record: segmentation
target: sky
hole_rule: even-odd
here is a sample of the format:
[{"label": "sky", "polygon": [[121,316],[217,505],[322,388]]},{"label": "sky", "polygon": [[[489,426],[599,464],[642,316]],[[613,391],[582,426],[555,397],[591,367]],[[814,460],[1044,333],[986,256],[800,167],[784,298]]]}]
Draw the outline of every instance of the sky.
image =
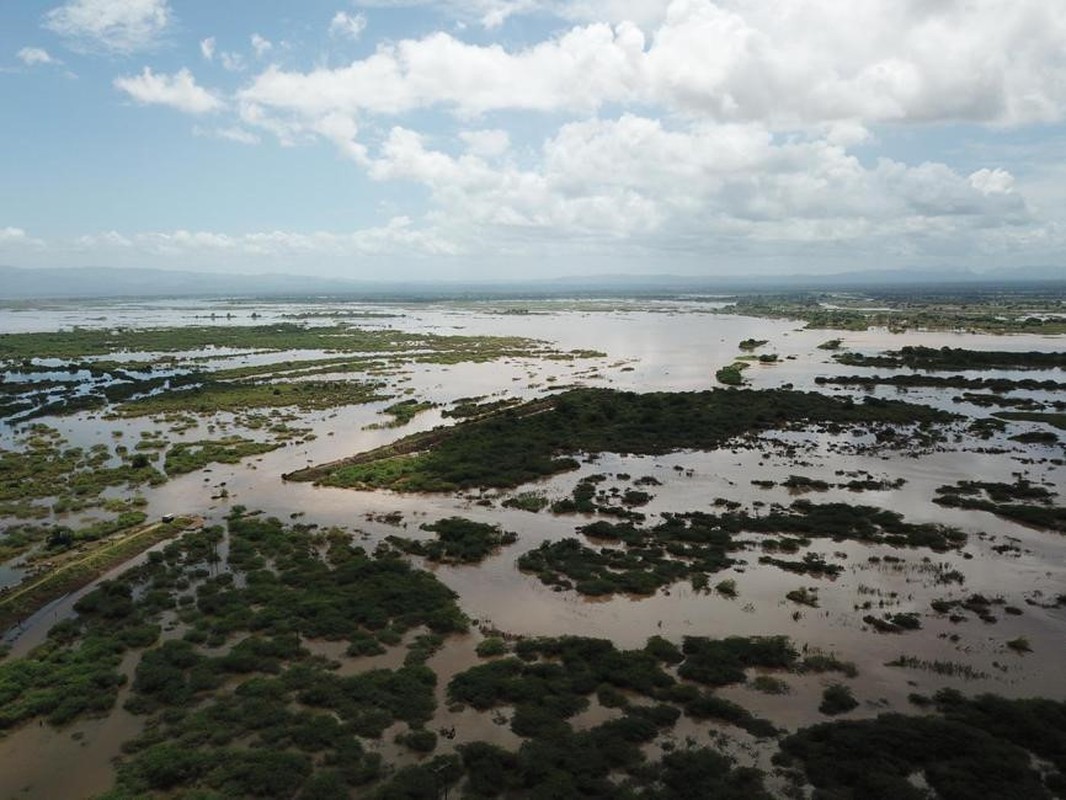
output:
[{"label": "sky", "polygon": [[4,0],[0,16],[0,264],[23,267],[114,266],[247,273],[291,273],[362,279],[503,279],[616,274],[742,276],[894,269],[993,269],[1066,263],[1066,0],[442,0],[300,0]]}]

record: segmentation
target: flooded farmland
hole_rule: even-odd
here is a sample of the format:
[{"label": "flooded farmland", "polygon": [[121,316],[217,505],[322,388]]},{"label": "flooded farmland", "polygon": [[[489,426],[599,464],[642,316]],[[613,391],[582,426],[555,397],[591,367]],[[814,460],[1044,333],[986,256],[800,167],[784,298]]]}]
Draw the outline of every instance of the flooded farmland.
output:
[{"label": "flooded farmland", "polygon": [[[1039,417],[1011,418],[952,387],[818,383],[816,378],[923,374],[918,369],[846,366],[821,345],[839,337],[838,351],[872,355],[908,347],[1051,353],[1063,350],[1061,336],[811,330],[794,321],[714,314],[715,300],[624,301],[545,301],[528,308],[500,303],[368,304],[160,302],[0,311],[0,331],[8,333],[259,325],[344,326],[411,337],[391,349],[364,350],[349,364],[329,349],[233,347],[87,353],[71,361],[217,371],[258,370],[263,381],[317,387],[359,380],[375,386],[359,403],[236,404],[220,413],[147,406],[148,394],[72,413],[39,413],[35,398],[0,425],[0,448],[14,454],[45,446],[32,438],[54,437],[53,449],[99,454],[88,470],[120,469],[138,452],[166,471],[165,480],[106,485],[100,497],[149,521],[188,514],[223,532],[210,572],[189,555],[192,578],[173,582],[179,610],[162,639],[198,630],[195,618],[180,619],[200,584],[230,572],[239,586],[250,570],[232,564],[227,522],[253,512],[313,532],[331,532],[370,554],[392,549],[395,537],[426,542],[435,537],[420,526],[456,516],[515,534],[515,540],[471,564],[407,554],[403,559],[452,591],[471,632],[446,631],[422,662],[435,674],[435,711],[414,729],[438,733],[437,758],[478,740],[514,751],[525,738],[511,731],[514,701],[485,710],[447,694],[452,678],[484,662],[478,643],[566,637],[603,638],[625,651],[641,649],[650,638],[788,637],[798,654],[824,654],[853,665],[853,675],[765,669],[785,684],[775,692],[760,691],[753,678],[722,687],[717,694],[787,733],[826,720],[818,702],[824,688],[843,679],[858,703],[846,719],[872,718],[887,711],[917,713],[912,697],[952,687],[964,693],[1066,700],[1061,673],[1066,626],[1066,542],[1062,530],[977,506],[933,502],[966,482],[1026,489],[1060,510],[1065,489],[1062,436]],[[282,475],[382,447],[456,421],[449,413],[465,402],[550,400],[576,388],[642,393],[727,393],[715,372],[745,355],[744,340],[758,340],[753,352],[776,357],[742,362],[746,390],[820,393],[842,401],[903,401],[942,413],[941,421],[894,425],[884,423],[762,425],[709,447],[568,453],[573,465],[516,485],[464,486],[432,493],[283,480]],[[575,538],[591,549],[622,546],[578,531],[598,521],[631,521],[644,532],[680,516],[702,514],[752,523],[732,536],[718,567],[664,582],[647,592],[581,592],[579,579],[550,583],[518,564],[521,556],[551,543]],[[133,648],[116,667],[124,677],[114,708],[59,726],[19,721],[0,741],[0,797],[87,797],[106,791],[114,781],[113,763],[157,706],[123,709],[133,690],[144,693]],[[5,537],[29,525],[48,529],[0,567],[0,586],[12,593],[53,560],[58,527],[77,530],[110,520],[108,503],[61,503],[56,493],[5,504]],[[777,509],[782,516],[808,513],[806,504],[895,512],[904,524],[954,532],[953,547],[919,546],[816,530],[767,532],[754,523]],[[714,719],[688,715],[655,741],[660,755],[691,738],[704,747],[718,741],[738,762],[770,772],[775,742]],[[335,663],[337,677],[400,667],[431,623],[420,621],[377,654],[354,654],[342,638],[296,631],[309,653]],[[92,583],[15,622],[4,635],[7,665],[27,656],[98,584]],[[393,720],[383,735],[362,737],[386,769],[422,764],[428,756],[402,738],[408,724]],[[84,381],[90,372],[56,373],[67,361],[44,358],[9,366],[5,383]],[[951,370],[962,379],[1066,381],[1066,369]],[[1018,388],[996,394],[1050,414],[1062,411],[1062,390]],[[621,715],[598,697],[569,723],[580,733]],[[226,442],[223,454],[185,470],[171,454],[182,443],[200,453],[206,442]],[[418,337],[498,337],[486,352],[468,343],[423,345]],[[47,764],[74,760],[85,765],[74,786],[47,772]],[[570,510],[560,505],[583,485],[596,487],[592,509]],[[190,639],[192,649],[234,645],[241,638],[231,629],[215,642]],[[408,420],[394,406],[406,399],[422,404]],[[767,784],[774,793],[787,792],[780,774]],[[542,499],[533,509],[512,501],[522,496]],[[237,442],[271,447],[244,455]],[[996,420],[980,435],[973,420]]]}]

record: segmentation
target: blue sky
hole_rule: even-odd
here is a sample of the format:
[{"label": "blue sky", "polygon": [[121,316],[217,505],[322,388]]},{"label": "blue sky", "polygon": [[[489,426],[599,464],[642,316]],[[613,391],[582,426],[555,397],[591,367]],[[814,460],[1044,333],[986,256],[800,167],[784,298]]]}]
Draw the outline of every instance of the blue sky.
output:
[{"label": "blue sky", "polygon": [[1066,3],[1037,0],[810,0],[797,4],[766,0],[487,0],[331,2],[132,0],[27,1],[0,4],[0,187],[0,264],[19,266],[136,266],[228,272],[285,272],[361,278],[483,278],[624,273],[712,275],[810,273],[893,268],[990,268],[1063,264],[1066,237]]}]

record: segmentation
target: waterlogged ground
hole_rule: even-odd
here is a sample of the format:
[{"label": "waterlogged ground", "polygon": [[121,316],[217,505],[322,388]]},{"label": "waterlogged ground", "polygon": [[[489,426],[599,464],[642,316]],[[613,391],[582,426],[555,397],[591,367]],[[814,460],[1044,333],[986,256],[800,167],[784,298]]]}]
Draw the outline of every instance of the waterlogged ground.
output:
[{"label": "waterlogged ground", "polygon": [[[0,331],[12,333],[63,329],[268,324],[272,322],[344,323],[420,334],[525,337],[554,352],[598,351],[567,359],[512,355],[483,362],[399,363],[373,376],[389,399],[313,410],[279,409],[281,422],[298,433],[283,436],[250,422],[249,412],[125,417],[99,410],[32,420],[55,429],[66,447],[106,446],[109,466],[122,463],[115,446],[136,444],[157,431],[169,445],[233,436],[280,445],[274,450],[172,476],[162,485],[106,489],[113,499],[141,496],[148,520],[168,514],[200,514],[207,525],[221,524],[236,504],[288,521],[344,528],[369,551],[390,536],[431,539],[419,525],[457,515],[515,532],[518,540],[477,565],[442,565],[411,557],[457,593],[459,607],[476,623],[471,634],[452,636],[427,663],[438,673],[438,711],[427,729],[455,732],[439,742],[437,754],[477,739],[514,749],[521,741],[506,725],[510,711],[449,710],[443,690],[452,676],[481,661],[473,649],[488,631],[515,637],[573,635],[610,638],[619,648],[641,647],[649,637],[788,635],[803,652],[824,651],[856,664],[858,676],[845,680],[860,703],[847,717],[868,718],[886,710],[914,711],[907,696],[950,686],[965,692],[1066,700],[1061,644],[1066,638],[1066,542],[1062,533],[1020,524],[990,513],[933,504],[937,488],[969,480],[1012,484],[1020,478],[1064,496],[1063,442],[1021,443],[1011,436],[1055,429],[1041,422],[1015,421],[980,439],[960,420],[940,442],[905,441],[886,448],[863,432],[765,432],[737,438],[716,451],[646,456],[580,454],[581,468],[511,490],[425,495],[334,488],[281,480],[281,474],[385,445],[407,434],[453,422],[441,414],[462,397],[536,399],[572,385],[639,391],[694,391],[715,388],[715,371],[743,354],[737,343],[748,338],[767,340],[755,353],[778,354],[775,363],[753,363],[742,375],[752,389],[792,387],[843,396],[903,399],[979,419],[1001,409],[957,401],[960,389],[879,387],[869,390],[815,383],[817,377],[908,374],[913,371],[845,366],[832,360],[833,352],[877,353],[910,345],[1004,351],[1062,351],[1064,339],[1054,336],[806,330],[796,321],[714,315],[714,301],[601,301],[540,302],[527,308],[501,303],[379,305],[164,302],[0,310]],[[644,475],[657,479],[640,511],[650,527],[669,513],[721,510],[720,497],[753,515],[798,500],[873,506],[899,512],[907,522],[949,525],[968,534],[965,546],[945,552],[815,538],[792,553],[766,550],[763,535],[745,535],[734,565],[712,575],[706,590],[681,581],[648,596],[589,597],[555,589],[516,568],[517,557],[543,543],[573,537],[597,515],[537,513],[502,506],[507,497],[533,491],[552,501],[568,497],[582,477],[605,475],[598,489],[623,491]],[[110,762],[143,722],[119,708],[111,716],[56,729],[33,722],[0,738],[0,797],[88,797],[108,789],[113,778]],[[822,690],[841,676],[784,675],[789,694],[767,694],[744,684],[725,688],[718,694],[790,731],[826,718],[817,710]],[[683,718],[671,734],[677,742],[717,743],[739,760],[769,770],[774,747],[730,726]],[[70,615],[82,591],[54,602],[4,634],[11,660],[44,641],[48,627]],[[199,351],[176,354],[177,361],[229,368],[337,357],[323,352]],[[409,637],[383,655],[352,658],[329,642],[309,642],[313,652],[341,661],[341,674],[401,664]],[[811,552],[841,569],[835,578],[796,574],[759,561],[762,556],[796,560]],[[0,587],[16,587],[41,554],[38,547],[0,565]],[[1066,370],[965,371],[965,377],[1066,381]],[[862,618],[915,613],[921,628],[883,634]],[[398,428],[382,410],[404,398],[435,404]],[[34,523],[79,525],[107,517],[100,508],[46,514]],[[24,448],[30,422],[0,423],[0,449]],[[403,765],[419,761],[388,732],[377,747],[387,762]],[[620,714],[595,702],[571,723],[586,729]],[[1064,392],[1024,390],[1005,393],[1052,407]],[[792,475],[827,482],[826,489],[802,491],[781,486]],[[896,487],[855,491],[838,485],[861,477]],[[785,598],[798,588],[817,598],[817,607]],[[931,603],[957,600],[970,605],[939,613]],[[315,380],[363,378],[351,371],[313,376]],[[839,352],[818,348],[829,338],[842,338]],[[48,765],[77,762],[78,771],[55,771]],[[715,590],[721,581],[734,581],[735,593]],[[11,516],[0,520],[7,530],[23,521]],[[128,656],[121,669],[132,677],[135,661]]]}]

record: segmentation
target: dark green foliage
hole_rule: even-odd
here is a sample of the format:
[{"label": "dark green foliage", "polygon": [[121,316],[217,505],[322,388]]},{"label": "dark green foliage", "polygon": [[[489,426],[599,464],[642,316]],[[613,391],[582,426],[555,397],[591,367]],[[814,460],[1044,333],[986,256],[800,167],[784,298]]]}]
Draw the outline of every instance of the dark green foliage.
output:
[{"label": "dark green foliage", "polygon": [[92,635],[75,648],[51,641],[36,649],[28,658],[0,662],[0,729],[11,727],[25,720],[38,716],[46,717],[52,725],[63,725],[84,714],[105,713],[112,708],[123,680],[117,670],[124,647],[121,643],[100,635]]},{"label": "dark green foliage", "polygon": [[714,376],[718,382],[728,386],[740,386],[744,383],[743,369],[748,365],[742,362],[728,365],[717,370]]},{"label": "dark green foliage", "polygon": [[1048,431],[1030,431],[1011,436],[1010,439],[1024,444],[1034,444],[1053,445],[1059,443],[1059,438],[1055,433]]},{"label": "dark green foliage", "polygon": [[372,425],[369,428],[392,428],[401,427],[409,423],[414,417],[423,412],[435,407],[434,403],[416,400],[412,398],[397,402],[383,409],[381,413],[393,417],[389,422]]},{"label": "dark green foliage", "polygon": [[444,418],[467,418],[486,415],[509,407],[521,402],[518,398],[502,398],[494,401],[478,402],[484,398],[459,398],[451,409],[446,409],[440,413]]},{"label": "dark green foliage", "polygon": [[794,491],[800,492],[813,491],[826,491],[830,488],[830,484],[825,481],[797,475],[790,475],[781,485]]},{"label": "dark green foliage", "polygon": [[789,560],[779,559],[769,556],[763,556],[759,557],[759,563],[772,565],[789,572],[797,574],[811,575],[813,577],[836,577],[845,570],[841,565],[829,564],[822,555],[807,552],[801,560]]},{"label": "dark green foliage", "polygon": [[548,506],[550,502],[544,495],[534,492],[523,492],[511,497],[505,499],[501,505],[507,508],[512,508],[537,513]]},{"label": "dark green foliage", "polygon": [[674,684],[674,680],[662,670],[656,657],[644,650],[619,651],[607,640],[562,637],[551,639],[521,639],[516,648],[519,658],[507,658],[476,666],[456,675],[448,686],[448,696],[454,702],[465,702],[482,711],[504,703],[517,706],[512,728],[520,735],[534,737],[561,733],[565,727],[565,720],[587,707],[587,696],[606,687],[616,690],[628,690],[649,696]]},{"label": "dark green foliage", "polygon": [[[186,534],[116,581],[103,583],[77,603],[78,619],[55,626],[49,643],[29,658],[0,662],[0,723],[9,725],[39,714],[59,725],[82,714],[110,710],[122,680],[116,669],[126,646],[146,646],[158,640],[160,613],[175,606],[175,587],[195,584],[195,604],[182,602],[180,616],[191,627],[184,637],[145,651],[136,667],[127,709],[150,716],[143,735],[126,744],[114,797],[131,797],[154,791],[205,797],[342,797],[380,775],[380,757],[364,751],[358,737],[375,738],[399,720],[410,726],[403,743],[423,753],[432,748],[436,735],[423,729],[435,711],[436,674],[423,663],[443,642],[442,634],[423,634],[413,642],[403,668],[370,670],[348,676],[335,675],[328,661],[311,656],[300,637],[325,631],[365,648],[418,625],[442,631],[465,630],[466,622],[454,604],[454,595],[435,579],[395,557],[370,558],[341,534],[318,538],[310,529],[290,528],[235,508],[230,517],[230,565],[244,580],[227,571],[212,575],[204,566],[217,558],[218,528]],[[221,648],[220,654],[206,654],[195,643]],[[227,685],[235,676],[245,676],[232,690]]]},{"label": "dark green foliage", "polygon": [[435,532],[437,536],[435,541],[424,542],[393,536],[387,537],[389,541],[408,553],[424,556],[433,562],[471,564],[478,563],[501,547],[514,543],[518,539],[515,533],[500,530],[499,526],[476,522],[460,517],[451,517],[421,525],[422,530]]},{"label": "dark green foliage", "polygon": [[778,731],[770,722],[755,716],[738,704],[707,692],[702,692],[684,705],[685,714],[698,719],[713,719],[730,723],[745,730],[758,738],[774,737]]},{"label": "dark green foliage", "polygon": [[335,467],[305,470],[290,474],[289,479],[316,480],[333,485],[382,487],[411,491],[445,491],[478,486],[511,487],[577,466],[566,454],[578,452],[664,453],[679,448],[714,448],[733,436],[753,430],[817,423],[903,424],[951,420],[951,415],[923,406],[873,399],[860,403],[819,394],[779,390],[726,392],[654,393],[639,394],[602,389],[578,389],[433,432],[416,435],[380,451]]},{"label": "dark green foliage", "polygon": [[473,797],[495,797],[502,793],[519,788],[521,781],[518,768],[518,756],[497,746],[482,742],[474,742],[457,747],[468,777],[468,790]]},{"label": "dark green foliage", "polygon": [[1014,484],[992,482],[966,481],[938,487],[934,502],[945,506],[986,511],[1028,525],[1059,531],[1066,532],[1066,509],[1056,505],[1057,495],[1020,477]]},{"label": "dark green foliage", "polygon": [[816,385],[840,385],[873,388],[879,385],[886,385],[906,388],[929,387],[980,390],[997,393],[1001,393],[1019,390],[1060,391],[1066,388],[1066,382],[1051,380],[992,378],[972,378],[959,375],[941,376],[915,373],[886,376],[873,375],[829,376],[819,376],[815,378]]},{"label": "dark green foliage", "polygon": [[167,451],[164,468],[169,475],[178,475],[198,470],[212,463],[236,464],[246,456],[265,453],[280,447],[280,443],[257,442],[250,439],[235,436],[219,440],[204,440],[193,442],[178,442]]},{"label": "dark green foliage", "polygon": [[396,739],[397,743],[402,744],[417,753],[428,753],[433,751],[437,745],[437,736],[434,732],[423,729],[411,730],[397,735]]},{"label": "dark green foliage", "polygon": [[[965,544],[966,534],[957,529],[933,523],[907,523],[899,513],[870,506],[841,503],[816,504],[799,499],[787,508],[775,507],[760,517],[732,510],[719,515],[703,512],[663,515],[663,522],[649,529],[626,523],[593,522],[579,529],[589,537],[619,543],[622,547],[590,548],[571,538],[546,543],[518,558],[519,569],[536,574],[546,584],[595,596],[616,593],[651,594],[666,585],[685,579],[703,582],[704,576],[734,565],[729,553],[743,546],[733,538],[745,533],[790,534],[807,539],[817,537],[945,550]],[[823,556],[807,553],[802,560],[790,561],[763,555],[759,560],[794,573],[833,577],[843,572],[842,566],[828,563]]]},{"label": "dark green foliage", "polygon": [[847,712],[857,707],[859,703],[854,697],[850,688],[843,684],[835,683],[825,688],[822,697],[822,701],[819,707],[819,711],[827,715],[834,715]]},{"label": "dark green foliage", "polygon": [[[1035,422],[1048,424],[1061,430],[1066,430],[1066,413],[1045,413],[1021,411],[1008,411],[1006,412],[996,412],[995,417],[1010,420]],[[1055,443],[1059,438],[1050,439],[1046,436],[1040,439],[1040,443]]]},{"label": "dark green foliage", "polygon": [[649,638],[644,650],[661,662],[668,664],[677,664],[684,660],[684,656],[676,645],[660,636],[656,635]]},{"label": "dark green foliage", "polygon": [[978,728],[1004,740],[1025,748],[1053,764],[1062,775],[1066,775],[1066,703],[1040,698],[1012,700],[986,693],[969,699],[956,692],[943,689],[934,696],[938,708],[948,719]]},{"label": "dark green foliage", "polygon": [[[466,621],[454,603],[455,594],[428,573],[415,570],[399,556],[369,557],[361,550],[340,542],[332,544],[328,555],[329,565],[312,553],[309,531],[285,528],[278,520],[244,516],[230,519],[231,538],[230,563],[237,568],[251,571],[245,589],[231,589],[208,582],[198,591],[198,607],[206,616],[205,623],[224,630],[298,631],[306,636],[365,642],[366,633],[380,631],[391,623],[401,631],[422,624],[439,633],[466,630]],[[260,557],[280,562],[277,576],[256,570]]]},{"label": "dark green foliage", "polygon": [[926,370],[965,371],[996,369],[1050,369],[1066,367],[1066,352],[1036,352],[984,351],[945,347],[937,348],[922,346],[904,346],[900,350],[876,356],[869,356],[851,352],[835,355],[834,359],[846,365],[891,368],[906,368]]},{"label": "dark green foliage", "polygon": [[760,772],[749,768],[734,768],[729,758],[708,748],[672,752],[665,755],[656,772],[656,777],[662,788],[649,790],[645,796],[651,800],[703,800],[708,797],[717,800],[769,800],[770,796],[763,787]]},{"label": "dark green foliage", "polygon": [[581,545],[576,539],[569,538],[554,542],[546,542],[536,549],[520,556],[517,564],[521,570],[537,574],[542,582],[563,588],[574,588],[580,593],[594,596],[607,595],[617,592],[644,595],[652,594],[660,588],[683,578],[690,573],[690,565],[669,557],[661,547],[631,548],[624,550],[605,548],[594,550]]},{"label": "dark green foliage", "polygon": [[462,764],[456,755],[437,757],[426,763],[402,768],[384,785],[371,794],[373,800],[439,800],[444,794],[445,789],[457,783],[462,775]]},{"label": "dark green foliage", "polygon": [[503,639],[496,637],[491,637],[483,640],[476,645],[476,652],[479,657],[485,658],[507,654],[507,646]]},{"label": "dark green foliage", "polygon": [[711,639],[704,637],[685,637],[681,646],[685,659],[678,669],[678,674],[683,678],[712,686],[719,686],[746,681],[745,669],[753,667],[788,669],[795,665],[797,654],[788,637],[782,636],[766,637],[728,637],[724,639]]},{"label": "dark green foliage", "polygon": [[[931,788],[944,800],[968,800],[972,798],[1013,798],[1039,800],[1061,794],[1049,788],[1060,780],[1066,764],[1063,731],[1065,704],[1044,700],[1009,700],[987,695],[969,701],[952,691],[942,691],[934,698],[944,717],[909,717],[890,713],[871,720],[825,723],[801,730],[781,743],[784,756],[800,761],[809,779],[824,796],[846,800],[889,800],[927,797],[908,778],[913,772],[921,772]],[[1060,771],[1044,780],[1034,768],[1028,750],[1051,762]]]}]

